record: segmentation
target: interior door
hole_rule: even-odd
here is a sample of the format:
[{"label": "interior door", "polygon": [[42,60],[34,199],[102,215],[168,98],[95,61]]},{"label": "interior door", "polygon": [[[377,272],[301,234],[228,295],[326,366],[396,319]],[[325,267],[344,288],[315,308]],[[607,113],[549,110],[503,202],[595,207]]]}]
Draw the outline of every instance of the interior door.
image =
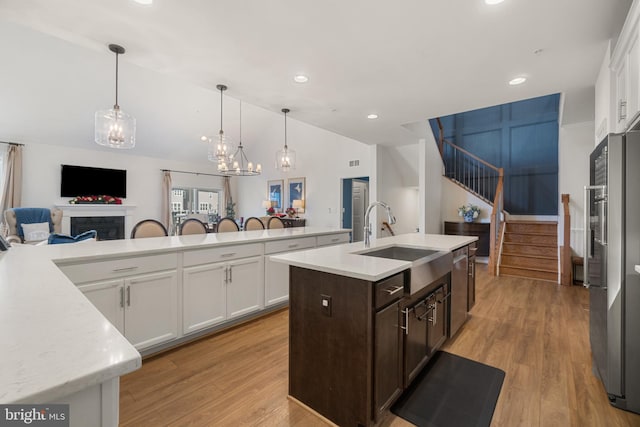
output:
[{"label": "interior door", "polygon": [[364,222],[365,211],[368,204],[368,182],[354,179],[352,182],[352,229],[353,241],[364,241],[364,234],[363,230],[365,225]]}]

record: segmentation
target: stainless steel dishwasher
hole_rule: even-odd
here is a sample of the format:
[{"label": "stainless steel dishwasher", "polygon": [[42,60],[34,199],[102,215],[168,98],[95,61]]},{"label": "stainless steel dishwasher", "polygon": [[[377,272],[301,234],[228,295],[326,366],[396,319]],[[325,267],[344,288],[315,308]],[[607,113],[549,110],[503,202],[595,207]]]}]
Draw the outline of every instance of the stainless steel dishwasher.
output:
[{"label": "stainless steel dishwasher", "polygon": [[466,246],[453,252],[453,266],[451,276],[450,321],[449,336],[452,337],[456,334],[458,330],[466,320],[467,315],[468,293],[468,247]]}]

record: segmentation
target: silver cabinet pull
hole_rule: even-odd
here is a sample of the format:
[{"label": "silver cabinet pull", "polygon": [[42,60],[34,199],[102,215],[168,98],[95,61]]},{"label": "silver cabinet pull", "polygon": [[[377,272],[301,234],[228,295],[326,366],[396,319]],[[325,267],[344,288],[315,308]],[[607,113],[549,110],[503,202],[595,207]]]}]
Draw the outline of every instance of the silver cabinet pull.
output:
[{"label": "silver cabinet pull", "polygon": [[238,253],[232,252],[234,253],[229,253],[221,254],[220,257],[223,258],[227,258],[235,256]]},{"label": "silver cabinet pull", "polygon": [[474,263],[470,263],[470,265],[469,276],[472,277],[474,276],[474,270],[475,264]]},{"label": "silver cabinet pull", "polygon": [[228,270],[229,272],[229,283],[232,283],[232,266],[229,266]]},{"label": "silver cabinet pull", "polygon": [[405,326],[403,327],[399,327],[405,331],[405,335],[408,335],[409,331],[409,310],[408,308],[403,310],[404,315],[405,319]]},{"label": "silver cabinet pull", "polygon": [[432,309],[432,318],[428,320],[430,320],[433,326],[436,326],[437,322],[437,304],[432,304],[428,307]]},{"label": "silver cabinet pull", "polygon": [[131,307],[131,297],[130,286],[127,286],[127,306]]},{"label": "silver cabinet pull", "polygon": [[626,119],[626,108],[627,102],[623,100],[620,100],[618,109],[619,117],[618,122],[619,122]]},{"label": "silver cabinet pull", "polygon": [[121,287],[120,290],[120,307],[123,308],[124,308],[124,295],[125,291],[124,287]]},{"label": "silver cabinet pull", "polygon": [[133,266],[131,267],[127,267],[115,269],[112,270],[112,272],[121,272],[130,271],[138,269],[138,266]]},{"label": "silver cabinet pull", "polygon": [[299,246],[299,244],[290,244],[289,243],[288,248],[295,248]]},{"label": "silver cabinet pull", "polygon": [[389,296],[393,295],[404,289],[404,286],[396,286],[398,287],[394,287],[393,290],[391,288],[385,289],[383,289],[383,291],[388,293]]},{"label": "silver cabinet pull", "polygon": [[331,242],[336,242],[340,240],[340,238],[335,238],[331,239]]}]

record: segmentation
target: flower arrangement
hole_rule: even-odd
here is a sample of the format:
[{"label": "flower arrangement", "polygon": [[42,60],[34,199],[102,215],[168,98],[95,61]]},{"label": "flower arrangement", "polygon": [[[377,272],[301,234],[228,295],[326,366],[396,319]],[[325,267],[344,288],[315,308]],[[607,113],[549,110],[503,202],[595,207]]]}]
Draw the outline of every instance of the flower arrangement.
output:
[{"label": "flower arrangement", "polygon": [[464,218],[465,222],[471,222],[478,217],[481,211],[479,207],[471,204],[467,204],[462,206],[458,208],[458,215]]},{"label": "flower arrangement", "polygon": [[266,210],[266,214],[269,215],[274,215],[276,212],[274,207],[270,207]]},{"label": "flower arrangement", "polygon": [[69,204],[122,204],[122,200],[120,198],[106,195],[94,195],[92,196],[79,196],[70,200],[69,199]]},{"label": "flower arrangement", "polygon": [[285,211],[286,214],[290,217],[295,217],[297,213],[295,208],[291,207],[288,207]]}]

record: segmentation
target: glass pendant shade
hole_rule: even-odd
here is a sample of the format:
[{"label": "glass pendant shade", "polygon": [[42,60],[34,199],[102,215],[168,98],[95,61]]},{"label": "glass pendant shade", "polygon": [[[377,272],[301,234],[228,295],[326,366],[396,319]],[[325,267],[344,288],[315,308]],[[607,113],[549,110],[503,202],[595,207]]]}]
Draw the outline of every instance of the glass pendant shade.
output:
[{"label": "glass pendant shade", "polygon": [[287,142],[287,136],[286,115],[291,111],[285,108],[281,110],[284,114],[284,141],[285,141],[283,149],[277,151],[276,156],[276,169],[285,172],[295,169],[296,161],[296,155],[295,151],[289,148]]},{"label": "glass pendant shade", "polygon": [[130,149],[135,147],[136,137],[136,119],[132,116],[122,111],[118,104],[118,56],[125,53],[125,49],[118,45],[110,44],[108,49],[116,54],[115,93],[115,104],[112,109],[106,110],[100,110],[95,113],[95,142],[99,145],[120,149]]},{"label": "glass pendant shade", "polygon": [[107,110],[103,110],[95,112],[95,142],[100,145],[120,149],[129,149],[135,147],[136,123],[136,119],[115,106],[114,108]]}]

